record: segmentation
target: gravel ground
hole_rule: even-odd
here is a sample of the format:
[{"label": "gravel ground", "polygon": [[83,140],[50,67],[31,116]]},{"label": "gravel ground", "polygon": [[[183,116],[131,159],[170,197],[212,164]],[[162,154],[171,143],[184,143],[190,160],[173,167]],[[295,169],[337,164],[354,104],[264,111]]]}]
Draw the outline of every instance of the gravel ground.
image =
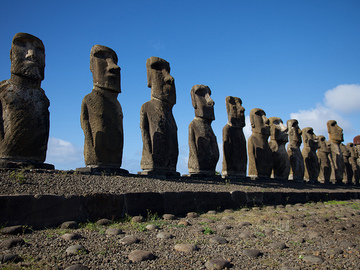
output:
[{"label": "gravel ground", "polygon": [[[221,258],[228,261],[233,269],[359,269],[360,261],[360,200],[356,201],[301,204],[262,208],[258,207],[240,209],[236,211],[226,210],[220,213],[206,213],[196,217],[196,213],[187,217],[179,217],[174,220],[166,220],[151,214],[146,221],[140,223],[129,221],[130,217],[120,222],[113,222],[106,226],[93,223],[82,224],[76,229],[51,229],[35,231],[21,235],[0,235],[0,254],[17,254],[22,260],[18,262],[8,262],[0,265],[4,269],[64,269],[75,264],[80,264],[91,269],[206,269],[206,262],[216,258]],[[149,251],[155,259],[136,262],[132,262],[129,258],[130,253],[135,250]],[[21,237],[25,241],[22,245],[5,249],[5,240]],[[177,244],[196,245],[196,250],[188,252],[174,250]],[[74,254],[67,254],[67,248],[74,245],[80,245],[85,249]],[[139,242],[127,245],[120,243],[127,236],[135,236]],[[76,233],[82,237],[74,240],[63,240],[68,233]],[[116,235],[111,235],[109,228],[119,228],[123,233]],[[160,228],[153,230],[145,228],[150,224],[155,224]],[[162,231],[162,237],[171,237],[167,239],[159,238]],[[192,246],[181,246],[187,248]]]},{"label": "gravel ground", "polygon": [[[202,214],[191,213],[186,217],[178,217],[174,220],[165,220],[152,213],[142,222],[131,221],[131,217],[105,225],[100,225],[95,223],[79,224],[78,228],[71,229],[57,228],[36,231],[26,230],[30,233],[15,235],[0,234],[0,269],[66,269],[72,265],[79,264],[88,267],[83,269],[212,269],[208,264],[212,259],[221,258],[227,261],[233,269],[360,269],[360,200],[353,201],[301,204],[271,207],[257,207]],[[326,185],[317,184],[313,185],[294,183],[290,181],[282,182],[270,181],[266,182],[225,180],[175,179],[161,179],[132,176],[127,177],[102,175],[96,176],[83,175],[67,172],[1,171],[0,176],[0,194],[86,194],[104,192],[119,194],[127,192],[200,191],[295,191],[303,192],[307,190],[328,192],[345,191],[359,191],[359,187]],[[135,250],[148,251],[153,259],[137,262],[132,256]],[[139,242],[127,245],[121,243],[125,236],[135,236]],[[74,254],[67,254],[66,249],[74,245],[80,245],[84,248]],[[62,239],[70,233],[78,234],[80,238],[69,240]],[[19,260],[14,262],[6,261],[9,255],[15,255]],[[192,252],[178,251],[179,249],[195,248]],[[114,228],[122,230],[122,234],[114,235]],[[154,223],[158,228],[154,230],[146,226]],[[11,247],[12,243],[19,244]]]},{"label": "gravel ground", "polygon": [[316,192],[336,192],[340,191],[359,192],[360,186],[339,185],[326,184],[308,184],[298,183],[291,181],[276,181],[272,179],[268,181],[263,181],[220,179],[192,179],[187,177],[162,179],[160,178],[150,178],[134,175],[124,176],[86,175],[78,174],[73,171],[31,171],[11,170],[9,171],[0,171],[0,195],[17,194],[45,194],[68,195],[74,194],[79,195],[98,193],[106,193],[119,194],[129,192],[146,192],[201,191],[219,191],[226,192],[238,190],[239,191],[252,191],[301,192],[309,190]]}]

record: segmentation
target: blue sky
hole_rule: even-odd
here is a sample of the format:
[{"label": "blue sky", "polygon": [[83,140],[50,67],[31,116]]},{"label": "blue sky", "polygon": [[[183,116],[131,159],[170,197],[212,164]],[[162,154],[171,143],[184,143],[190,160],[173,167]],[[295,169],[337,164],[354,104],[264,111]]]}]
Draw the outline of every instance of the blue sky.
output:
[{"label": "blue sky", "polygon": [[[1,38],[0,49],[0,81],[10,78],[10,67],[9,52],[12,38],[16,32],[26,32],[37,36],[44,42],[46,53],[45,79],[41,85],[50,100],[50,136],[47,162],[52,163],[59,169],[73,169],[84,166],[83,155],[83,132],[80,126],[80,108],[83,97],[92,91],[92,75],[89,69],[89,58],[91,47],[96,44],[105,45],[117,52],[122,78],[122,92],[118,98],[123,108],[125,141],[122,167],[134,173],[140,170],[142,143],[139,125],[139,114],[141,105],[150,99],[150,90],[147,86],[145,61],[148,57],[157,56],[169,61],[177,90],[177,103],[172,110],[178,126],[179,150],[178,172],[187,173],[188,143],[188,126],[194,116],[190,95],[190,88],[196,84],[204,84],[210,87],[215,105],[215,120],[212,125],[221,149],[223,127],[227,121],[225,97],[229,95],[241,97],[247,116],[252,108],[263,108],[268,117],[277,116],[285,122],[291,118],[297,118],[301,128],[312,126],[317,135],[327,135],[326,122],[331,119],[337,120],[344,131],[345,143],[352,141],[354,136],[360,134],[360,49],[360,1],[297,0],[172,1],[168,0],[126,1],[17,1],[3,0],[0,11]],[[247,137],[252,133],[248,122],[244,131]],[[221,158],[216,169],[221,171]]]}]

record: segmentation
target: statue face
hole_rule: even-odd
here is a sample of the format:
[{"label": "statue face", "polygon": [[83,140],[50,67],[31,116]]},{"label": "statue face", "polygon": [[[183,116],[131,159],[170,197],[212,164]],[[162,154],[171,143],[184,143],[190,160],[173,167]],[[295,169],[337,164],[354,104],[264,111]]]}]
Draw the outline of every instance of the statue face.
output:
[{"label": "statue face", "polygon": [[170,74],[170,67],[168,62],[163,59],[156,57],[152,57],[147,60],[146,66],[147,66],[148,87],[151,87],[151,96],[155,98],[173,105],[176,103],[176,92],[175,88],[174,79]]},{"label": "statue face", "polygon": [[195,116],[197,117],[204,118],[210,120],[215,120],[214,111],[214,106],[215,102],[211,99],[210,94],[211,96],[211,91],[209,87],[204,85],[194,85],[191,90],[192,103],[194,108],[195,108]]},{"label": "statue face", "polygon": [[252,132],[254,133],[258,133],[266,135],[269,135],[270,133],[269,119],[266,116],[265,112],[261,109],[255,108],[250,111],[250,120],[252,128]]},{"label": "statue face", "polygon": [[242,103],[241,98],[228,96],[227,98],[226,96],[226,105],[228,116],[228,121],[230,125],[244,127],[245,125],[245,116],[244,111],[245,113],[245,109],[242,105]]},{"label": "statue face", "polygon": [[44,79],[45,57],[45,49],[43,44],[41,40],[36,37],[29,34],[23,33],[17,33],[14,37],[12,42],[12,46],[10,51],[11,69],[11,73],[19,76],[27,78],[31,80],[37,81],[41,81]]},{"label": "statue face", "polygon": [[288,129],[283,123],[283,122],[280,118],[276,117],[272,117],[269,119],[270,125],[270,131],[271,139],[275,140],[279,142],[287,142],[288,140],[288,132],[287,134]]},{"label": "statue face", "polygon": [[326,138],[324,136],[320,135],[318,136],[317,136],[319,147],[319,151],[327,153],[330,153],[330,143],[326,141]]},{"label": "statue face", "polygon": [[353,143],[349,142],[351,143],[347,143],[347,145],[346,145],[350,153],[351,157],[355,157],[356,158],[358,157],[357,153],[356,148]]},{"label": "statue face", "polygon": [[312,128],[308,127],[302,130],[303,140],[306,146],[312,148],[310,149],[315,149],[315,150],[319,148],[318,140],[315,134],[314,133]]},{"label": "statue face", "polygon": [[335,143],[339,144],[344,141],[343,136],[343,129],[338,126],[336,121],[334,120],[329,120],[327,123],[327,127],[329,135],[329,137],[330,141]]},{"label": "statue face", "polygon": [[298,121],[295,119],[291,119],[287,121],[288,133],[290,142],[293,143],[300,145],[302,142],[302,137],[301,139],[302,132],[298,125]]},{"label": "statue face", "polygon": [[93,74],[93,82],[94,86],[97,86],[104,89],[120,93],[121,92],[120,79],[121,81],[120,74],[120,68],[117,64],[118,59],[115,52],[111,49],[107,47],[99,45],[93,45],[90,56],[90,69]]}]

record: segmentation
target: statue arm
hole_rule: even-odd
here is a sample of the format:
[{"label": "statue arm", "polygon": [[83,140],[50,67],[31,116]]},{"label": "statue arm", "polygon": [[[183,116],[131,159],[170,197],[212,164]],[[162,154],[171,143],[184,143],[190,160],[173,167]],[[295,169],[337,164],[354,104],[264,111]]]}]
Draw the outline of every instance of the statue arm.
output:
[{"label": "statue arm", "polygon": [[143,151],[147,152],[148,153],[152,153],[152,146],[150,133],[149,126],[149,120],[147,114],[142,106],[140,114],[140,125],[143,143]]},{"label": "statue arm", "polygon": [[199,167],[198,152],[198,148],[196,140],[196,138],[193,126],[192,127],[192,123],[190,123],[189,128],[189,136],[188,140],[189,144],[189,162],[188,167],[194,168],[198,168]]},{"label": "statue arm", "polygon": [[90,124],[88,110],[87,105],[85,101],[83,101],[81,108],[81,126],[83,130],[85,137],[85,142],[91,142],[91,146],[94,147],[94,142],[92,134],[92,132]]},{"label": "statue arm", "polygon": [[230,150],[231,140],[230,136],[227,134],[229,134],[229,130],[226,124],[223,129],[222,136],[223,134],[223,165],[222,169],[223,171],[227,171],[228,164],[230,160],[229,159],[229,158],[231,154]]},{"label": "statue arm", "polygon": [[0,140],[3,141],[4,139],[4,130],[3,115],[2,102],[0,99]]}]

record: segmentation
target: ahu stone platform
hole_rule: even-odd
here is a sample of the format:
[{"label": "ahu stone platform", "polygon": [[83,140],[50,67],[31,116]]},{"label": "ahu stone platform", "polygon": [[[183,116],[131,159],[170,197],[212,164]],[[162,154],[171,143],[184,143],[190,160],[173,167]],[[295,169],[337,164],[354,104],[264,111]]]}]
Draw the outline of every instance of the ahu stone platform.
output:
[{"label": "ahu stone platform", "polygon": [[[341,188],[337,189],[331,188],[315,189],[307,188],[305,183],[302,189],[293,191],[282,188],[277,191],[267,191],[265,187],[263,191],[250,191],[222,191],[218,192],[208,191],[140,192],[116,194],[104,193],[96,193],[77,195],[0,195],[0,226],[26,225],[38,228],[57,226],[66,221],[73,220],[78,222],[95,221],[102,218],[119,219],[127,214],[132,216],[139,215],[146,217],[148,212],[162,214],[166,213],[181,216],[189,212],[204,212],[210,210],[217,210],[230,208],[235,209],[245,207],[271,205],[280,205],[335,200],[348,200],[360,198],[360,189],[356,187]],[[239,185],[247,185],[248,180]]]}]

